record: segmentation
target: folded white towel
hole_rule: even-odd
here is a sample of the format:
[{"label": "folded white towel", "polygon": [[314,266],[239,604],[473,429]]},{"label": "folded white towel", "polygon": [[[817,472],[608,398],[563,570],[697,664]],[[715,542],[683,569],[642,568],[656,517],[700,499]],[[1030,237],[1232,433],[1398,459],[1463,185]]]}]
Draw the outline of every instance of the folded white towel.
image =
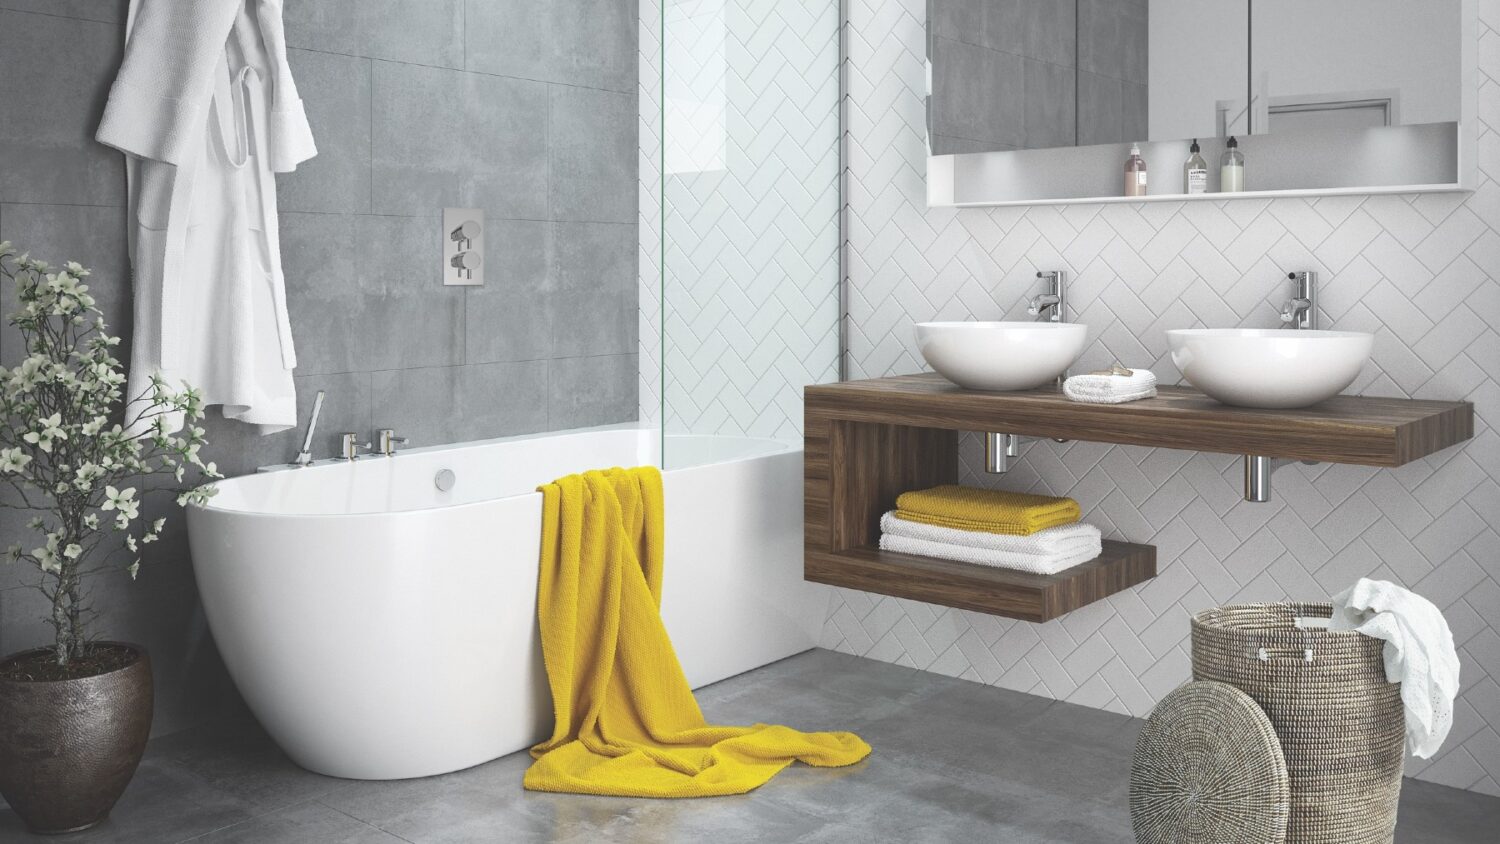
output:
[{"label": "folded white towel", "polygon": [[1108,404],[1121,403],[1157,396],[1157,378],[1150,370],[1142,369],[1131,370],[1116,366],[1111,371],[1083,374],[1070,377],[1064,382],[1063,391],[1068,399],[1079,402]]},{"label": "folded white towel", "polygon": [[1451,631],[1439,609],[1428,600],[1390,582],[1361,578],[1354,586],[1334,597],[1330,630],[1354,630],[1386,641],[1383,652],[1387,681],[1400,683],[1404,707],[1408,749],[1417,757],[1430,758],[1439,750],[1453,723],[1453,704],[1459,689],[1460,666]]},{"label": "folded white towel", "polygon": [[1089,560],[1102,554],[1102,533],[1096,526],[1080,522],[1048,528],[1026,536],[995,534],[920,523],[899,518],[894,510],[883,514],[880,524],[883,534],[888,535],[1021,555],[1043,556],[1074,555],[1087,552]]},{"label": "folded white towel", "polygon": [[939,542],[883,533],[879,543],[881,549],[895,552],[932,557],[1038,574],[1053,574],[1094,559],[1099,553],[1085,550],[1070,554],[1042,555],[1012,552]]}]

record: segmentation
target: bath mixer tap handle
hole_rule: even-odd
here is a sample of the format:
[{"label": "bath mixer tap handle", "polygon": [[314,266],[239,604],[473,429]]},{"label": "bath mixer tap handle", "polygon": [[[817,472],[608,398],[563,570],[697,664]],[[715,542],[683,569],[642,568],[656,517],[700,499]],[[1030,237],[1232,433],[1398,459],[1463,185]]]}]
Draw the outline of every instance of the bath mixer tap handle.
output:
[{"label": "bath mixer tap handle", "polygon": [[382,429],[377,432],[378,452],[386,456],[395,456],[397,446],[406,446],[409,442],[408,438],[397,436],[393,429]]},{"label": "bath mixer tap handle", "polygon": [[360,443],[358,435],[354,433],[344,433],[341,437],[341,454],[344,459],[352,461],[357,459],[360,455],[360,451],[368,451],[372,448],[370,442]]}]

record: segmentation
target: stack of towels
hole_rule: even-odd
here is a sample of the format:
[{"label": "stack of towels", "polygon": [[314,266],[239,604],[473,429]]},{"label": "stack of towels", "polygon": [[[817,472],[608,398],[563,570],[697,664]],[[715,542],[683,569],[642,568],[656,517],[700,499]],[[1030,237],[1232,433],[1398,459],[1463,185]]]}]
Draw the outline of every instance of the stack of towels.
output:
[{"label": "stack of towels", "polygon": [[1080,522],[1080,506],[1073,499],[947,485],[900,494],[896,509],[882,515],[880,549],[1042,574],[1053,574],[1096,558],[1103,552],[1100,529]]},{"label": "stack of towels", "polygon": [[1073,376],[1064,380],[1063,391],[1066,397],[1077,402],[1104,404],[1117,404],[1155,397],[1157,393],[1157,379],[1149,369],[1131,369],[1115,364],[1109,369]]}]

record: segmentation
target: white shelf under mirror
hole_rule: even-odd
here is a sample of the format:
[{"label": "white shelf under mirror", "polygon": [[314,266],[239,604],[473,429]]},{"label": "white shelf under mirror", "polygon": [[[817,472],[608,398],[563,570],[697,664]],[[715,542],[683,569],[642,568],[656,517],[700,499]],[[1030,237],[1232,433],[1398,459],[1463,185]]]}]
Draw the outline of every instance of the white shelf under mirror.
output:
[{"label": "white shelf under mirror", "polygon": [[[1344,72],[1348,63],[1333,62],[1340,71],[1288,77],[1284,71],[1274,86],[1265,74],[1245,73],[1250,99],[1241,94],[1238,123],[1226,126],[1245,154],[1248,191],[1180,194],[1191,138],[1139,143],[1151,175],[1148,196],[1123,197],[1123,169],[1132,141],[1063,147],[1045,139],[1032,148],[1006,148],[963,139],[962,109],[949,99],[938,110],[929,91],[929,127],[938,126],[942,148],[963,150],[959,154],[928,156],[928,204],[933,207],[979,207],[1140,202],[1157,203],[1401,193],[1464,192],[1477,188],[1477,23],[1474,0],[1444,0],[1457,4],[1454,16],[1433,15],[1435,30],[1423,36],[1430,42],[1435,37],[1453,45],[1440,54],[1448,75],[1402,82],[1417,66],[1395,57],[1387,67],[1374,57],[1366,74]],[[1327,98],[1296,93],[1300,90],[1354,92],[1357,83],[1360,105],[1383,98],[1385,109],[1341,112],[1337,120]],[[1295,130],[1245,135],[1245,102],[1255,103],[1250,120],[1275,127],[1277,109],[1296,111],[1316,106],[1313,117],[1292,115]],[[1210,173],[1210,190],[1216,192],[1224,137],[1199,138]],[[968,34],[953,35],[952,11],[946,11],[929,46],[929,52],[958,38],[961,49]],[[949,69],[928,84],[988,84],[989,76],[956,74]],[[1262,0],[1264,16],[1297,14],[1300,7],[1285,0]],[[1160,114],[1155,65],[1152,61],[1150,125],[1156,128]],[[1167,14],[1182,4],[1176,0],[1151,0],[1152,14]],[[972,122],[998,136],[1005,122],[988,119]],[[1432,93],[1456,82],[1458,89],[1450,98]],[[1202,120],[1173,129],[1214,127]],[[987,98],[964,97],[964,104],[985,103]],[[1328,67],[1325,56],[1308,67]],[[1080,139],[1085,114],[1076,117]],[[1432,55],[1430,43],[1417,53]]]}]

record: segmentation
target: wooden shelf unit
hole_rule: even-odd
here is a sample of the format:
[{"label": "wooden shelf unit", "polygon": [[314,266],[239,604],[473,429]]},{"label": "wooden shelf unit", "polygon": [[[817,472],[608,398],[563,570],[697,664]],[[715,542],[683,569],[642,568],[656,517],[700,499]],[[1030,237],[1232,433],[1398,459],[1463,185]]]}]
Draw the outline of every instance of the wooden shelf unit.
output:
[{"label": "wooden shelf unit", "polygon": [[1340,396],[1308,409],[1264,410],[1227,407],[1185,387],[1162,387],[1158,398],[1118,405],[1092,405],[1068,401],[1055,387],[1015,393],[989,393],[964,390],[931,373],[808,387],[805,392],[805,576],[808,580],[1034,621],[1045,621],[1156,576],[1156,558],[1153,546],[1109,542],[1100,558],[1049,577],[878,550],[879,520],[903,491],[957,482],[959,431],[978,431],[1374,466],[1398,466],[1473,437],[1473,407],[1467,403]]}]

